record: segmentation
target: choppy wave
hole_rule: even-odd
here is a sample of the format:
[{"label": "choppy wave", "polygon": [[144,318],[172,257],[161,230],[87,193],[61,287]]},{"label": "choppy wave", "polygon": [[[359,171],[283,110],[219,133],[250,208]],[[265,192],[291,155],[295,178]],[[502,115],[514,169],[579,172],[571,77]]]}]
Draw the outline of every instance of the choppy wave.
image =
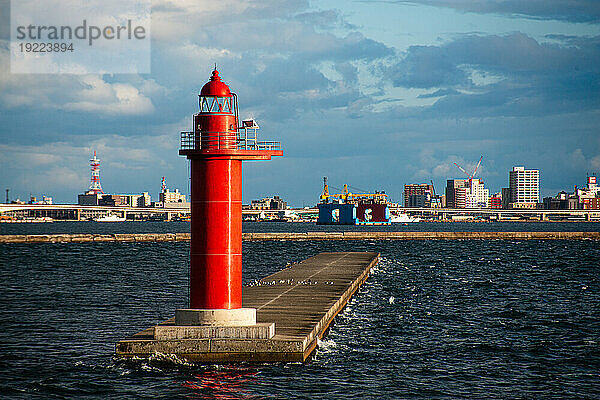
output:
[{"label": "choppy wave", "polygon": [[248,242],[243,247],[244,282],[249,283],[322,251],[379,251],[383,257],[363,286],[334,321],[327,336],[320,341],[316,355],[309,364],[241,365],[202,366],[159,354],[149,360],[112,360],[115,342],[171,316],[176,309],[186,305],[188,243],[33,244],[25,246],[0,246],[2,284],[0,291],[0,393],[6,398],[73,398],[82,397],[118,399],[148,397],[177,398],[502,398],[600,398],[597,372],[600,368],[600,246],[590,241],[423,241],[405,242]]}]

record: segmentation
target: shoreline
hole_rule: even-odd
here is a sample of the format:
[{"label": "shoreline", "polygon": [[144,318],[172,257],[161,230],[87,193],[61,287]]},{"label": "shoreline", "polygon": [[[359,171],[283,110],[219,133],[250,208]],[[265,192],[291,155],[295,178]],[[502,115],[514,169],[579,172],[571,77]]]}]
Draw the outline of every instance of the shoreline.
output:
[{"label": "shoreline", "polygon": [[[557,231],[529,232],[401,232],[371,231],[373,232],[348,231],[344,232],[306,232],[302,233],[280,232],[258,233],[242,233],[242,241],[302,241],[345,240],[498,240],[600,240],[600,232],[561,232]],[[0,235],[0,243],[78,243],[101,242],[121,242],[125,243],[138,242],[177,242],[190,240],[190,233],[146,233],[144,234],[52,234],[30,235]]]}]

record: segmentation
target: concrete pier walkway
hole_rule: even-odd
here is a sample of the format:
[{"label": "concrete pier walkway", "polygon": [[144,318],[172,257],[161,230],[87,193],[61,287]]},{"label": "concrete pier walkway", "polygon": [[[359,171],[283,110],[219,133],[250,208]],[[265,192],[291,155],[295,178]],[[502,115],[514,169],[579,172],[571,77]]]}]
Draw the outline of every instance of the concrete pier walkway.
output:
[{"label": "concrete pier walkway", "polygon": [[[116,357],[148,357],[155,353],[174,354],[179,358],[191,361],[209,363],[250,362],[304,362],[317,346],[317,339],[321,338],[335,317],[367,278],[371,269],[379,261],[379,253],[372,253],[343,252],[341,253],[322,253],[271,275],[243,289],[243,307],[257,308],[257,323],[275,323],[275,335],[269,339],[189,339],[155,340],[154,335],[154,326],[116,344]],[[175,322],[171,319],[162,325],[171,325]]]},{"label": "concrete pier walkway", "polygon": [[[554,231],[532,232],[421,232],[352,231],[348,232],[305,232],[301,233],[285,232],[263,233],[243,233],[243,241],[292,240],[299,241],[322,240],[466,240],[470,239],[489,240],[497,239],[514,240],[544,240],[561,239],[576,240],[587,239],[600,240],[600,232],[564,232]],[[75,243],[98,242],[161,242],[190,241],[190,233],[148,233],[146,234],[59,234],[37,235],[0,235],[0,243]]]}]

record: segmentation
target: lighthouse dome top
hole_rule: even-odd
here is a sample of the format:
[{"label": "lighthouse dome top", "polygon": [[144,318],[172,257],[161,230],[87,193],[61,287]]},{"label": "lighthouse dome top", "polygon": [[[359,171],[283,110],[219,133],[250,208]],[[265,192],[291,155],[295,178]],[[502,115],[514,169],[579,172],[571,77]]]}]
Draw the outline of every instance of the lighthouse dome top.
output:
[{"label": "lighthouse dome top", "polygon": [[228,85],[221,81],[221,78],[216,68],[212,71],[212,75],[209,82],[206,83],[202,88],[200,94],[202,96],[206,96],[227,97],[231,95]]}]

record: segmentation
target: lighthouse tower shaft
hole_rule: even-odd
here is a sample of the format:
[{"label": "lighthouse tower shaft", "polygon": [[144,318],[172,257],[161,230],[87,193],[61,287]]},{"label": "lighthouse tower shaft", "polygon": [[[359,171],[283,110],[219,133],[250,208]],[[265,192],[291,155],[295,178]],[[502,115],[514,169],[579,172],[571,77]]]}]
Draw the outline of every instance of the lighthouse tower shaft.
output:
[{"label": "lighthouse tower shaft", "polygon": [[216,68],[209,82],[203,87],[199,96],[199,112],[194,117],[194,131],[182,132],[180,155],[184,155],[191,161],[191,241],[190,264],[190,289],[189,308],[194,309],[238,309],[242,307],[242,160],[268,160],[273,156],[283,156],[280,144],[276,142],[257,142],[256,137],[257,126],[253,120],[243,121],[243,126],[239,126],[237,107],[237,97],[221,79]]},{"label": "lighthouse tower shaft", "polygon": [[190,308],[211,309],[229,309],[241,307],[242,273],[242,160],[227,158],[205,158],[191,160],[191,232],[192,237],[190,259]]}]

